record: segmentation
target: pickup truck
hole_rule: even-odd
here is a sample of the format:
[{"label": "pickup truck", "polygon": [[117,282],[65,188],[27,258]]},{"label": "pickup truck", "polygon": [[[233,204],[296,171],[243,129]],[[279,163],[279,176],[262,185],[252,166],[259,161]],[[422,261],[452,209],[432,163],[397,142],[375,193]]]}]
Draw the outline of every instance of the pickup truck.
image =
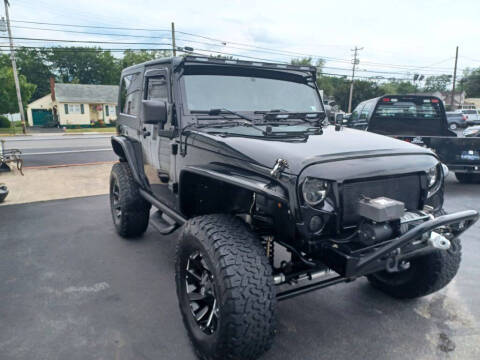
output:
[{"label": "pickup truck", "polygon": [[385,95],[377,98],[370,99],[360,103],[354,110],[350,119],[346,122],[347,126],[393,137],[432,149],[449,169],[454,172],[458,181],[462,183],[480,183],[480,138],[474,137],[458,137],[457,133],[450,131],[443,102],[438,98],[433,96],[411,95]]}]

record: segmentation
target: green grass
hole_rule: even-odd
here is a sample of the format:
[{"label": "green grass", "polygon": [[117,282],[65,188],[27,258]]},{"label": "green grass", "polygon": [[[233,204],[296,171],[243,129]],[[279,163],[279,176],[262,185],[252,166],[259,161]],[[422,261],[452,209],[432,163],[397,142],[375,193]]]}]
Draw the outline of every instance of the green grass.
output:
[{"label": "green grass", "polygon": [[22,130],[21,126],[13,126],[15,127],[5,128],[0,128],[0,135],[3,136],[9,136],[18,135],[22,134]]},{"label": "green grass", "polygon": [[116,132],[116,128],[114,127],[101,127],[97,128],[84,128],[70,129],[66,129],[66,133],[73,133],[92,132],[97,132],[114,133]]}]

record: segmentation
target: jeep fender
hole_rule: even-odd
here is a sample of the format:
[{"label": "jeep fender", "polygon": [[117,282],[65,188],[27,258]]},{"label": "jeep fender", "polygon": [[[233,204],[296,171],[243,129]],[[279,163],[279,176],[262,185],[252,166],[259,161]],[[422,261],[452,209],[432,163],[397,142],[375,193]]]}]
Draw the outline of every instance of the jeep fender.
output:
[{"label": "jeep fender", "polygon": [[[195,208],[195,202],[200,201],[199,205],[208,210],[209,208],[214,212],[218,212],[240,210],[234,207],[240,202],[245,206],[251,206],[251,198],[247,195],[253,193],[262,195],[269,199],[286,204],[288,203],[288,195],[285,189],[271,179],[240,169],[233,168],[226,165],[212,164],[201,166],[187,166],[180,172],[179,203],[181,212],[188,217],[199,215]],[[204,196],[201,200],[195,199],[196,195],[194,188],[200,186]],[[231,195],[235,197],[236,201],[232,201]]]},{"label": "jeep fender", "polygon": [[120,161],[126,161],[129,165],[135,180],[140,186],[140,187],[145,189],[149,189],[148,182],[144,172],[143,165],[143,160],[142,147],[140,142],[136,141],[120,135],[121,136],[112,136],[111,141],[114,153],[120,158]]}]

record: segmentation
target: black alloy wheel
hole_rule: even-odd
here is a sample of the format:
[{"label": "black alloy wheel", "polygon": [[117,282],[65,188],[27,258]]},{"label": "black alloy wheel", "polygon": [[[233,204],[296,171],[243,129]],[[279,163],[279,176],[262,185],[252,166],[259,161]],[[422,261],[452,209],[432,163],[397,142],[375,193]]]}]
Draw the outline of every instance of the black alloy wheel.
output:
[{"label": "black alloy wheel", "polygon": [[185,273],[185,294],[188,300],[193,318],[196,323],[205,334],[210,335],[214,333],[218,327],[219,317],[219,312],[214,282],[214,277],[202,255],[199,251],[196,251],[189,256],[187,261]]},{"label": "black alloy wheel", "polygon": [[122,214],[122,207],[120,201],[120,191],[117,180],[115,178],[112,180],[111,189],[112,194],[111,199],[111,206],[113,214],[113,218],[116,225],[120,222]]}]

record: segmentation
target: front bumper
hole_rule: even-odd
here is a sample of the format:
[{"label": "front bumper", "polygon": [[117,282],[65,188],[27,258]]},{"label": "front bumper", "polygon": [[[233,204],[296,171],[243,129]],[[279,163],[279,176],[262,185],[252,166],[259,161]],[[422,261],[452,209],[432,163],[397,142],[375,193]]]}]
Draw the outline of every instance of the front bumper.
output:
[{"label": "front bumper", "polygon": [[456,238],[476,222],[479,217],[479,213],[474,210],[468,210],[446,215],[444,215],[424,222],[413,228],[396,238],[392,239],[360,249],[352,251],[346,251],[339,246],[334,242],[327,245],[323,250],[323,256],[325,264],[343,277],[348,278],[353,278],[365,275],[386,269],[388,262],[393,260],[397,262],[409,259],[436,250],[433,246],[429,245],[427,241],[418,241],[425,234],[433,231],[442,229],[448,232],[451,238]]},{"label": "front bumper", "polygon": [[480,173],[480,162],[474,165],[466,164],[457,165],[459,164],[447,164],[448,167],[451,172],[460,173]]}]

